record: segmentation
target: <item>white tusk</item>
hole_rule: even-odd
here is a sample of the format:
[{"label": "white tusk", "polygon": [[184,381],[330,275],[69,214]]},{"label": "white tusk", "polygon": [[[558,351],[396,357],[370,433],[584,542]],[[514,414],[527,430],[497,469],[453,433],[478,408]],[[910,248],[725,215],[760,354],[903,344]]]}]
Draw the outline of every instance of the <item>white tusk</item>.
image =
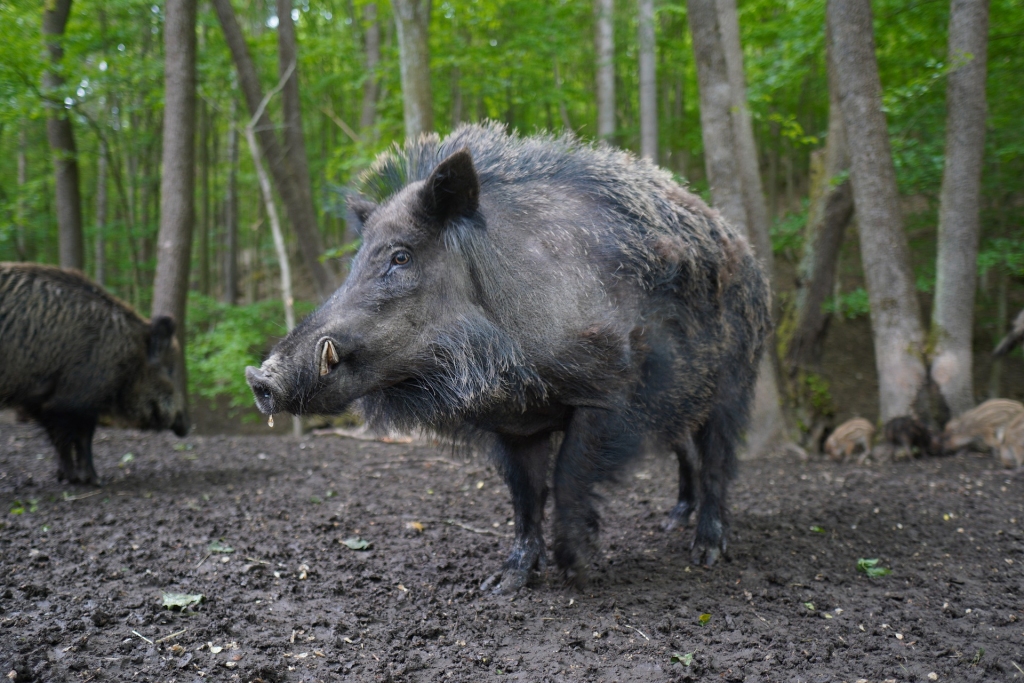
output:
[{"label": "white tusk", "polygon": [[321,353],[319,371],[320,377],[328,374],[333,367],[338,364],[340,360],[335,347],[332,341],[328,339],[324,344]]}]

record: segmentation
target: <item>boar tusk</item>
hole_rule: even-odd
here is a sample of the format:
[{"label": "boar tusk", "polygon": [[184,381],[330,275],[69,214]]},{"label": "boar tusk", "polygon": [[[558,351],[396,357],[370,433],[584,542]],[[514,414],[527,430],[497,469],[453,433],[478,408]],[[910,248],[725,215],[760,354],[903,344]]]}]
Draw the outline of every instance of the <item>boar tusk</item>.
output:
[{"label": "boar tusk", "polygon": [[324,344],[321,353],[319,371],[320,377],[328,374],[332,368],[338,364],[340,360],[335,347],[332,341],[328,339]]}]

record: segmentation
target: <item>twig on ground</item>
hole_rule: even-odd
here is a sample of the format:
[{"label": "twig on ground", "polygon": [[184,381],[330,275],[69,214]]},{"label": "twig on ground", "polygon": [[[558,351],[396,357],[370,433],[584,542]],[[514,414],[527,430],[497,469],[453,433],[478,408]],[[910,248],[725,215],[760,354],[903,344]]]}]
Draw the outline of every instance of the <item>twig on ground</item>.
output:
[{"label": "twig on ground", "polygon": [[62,499],[69,502],[83,499],[98,495],[104,492],[103,490],[99,490],[91,492],[74,496],[65,495]]},{"label": "twig on ground", "polygon": [[638,629],[629,625],[625,625],[626,627],[635,631],[643,637],[646,639],[644,640],[650,641],[650,638],[648,636]]},{"label": "twig on ground", "polygon": [[141,634],[135,630],[130,631],[143,640],[151,644],[155,644],[154,641],[153,641],[146,637]]},{"label": "twig on ground", "polygon": [[183,629],[173,633],[166,636],[160,638],[153,642],[156,644],[161,643],[168,640],[178,636],[186,632],[189,629]]},{"label": "twig on ground", "polygon": [[198,569],[203,563],[212,556],[212,553],[209,553],[196,565],[195,569]]},{"label": "twig on ground", "polygon": [[481,529],[470,526],[452,519],[446,520],[446,524],[456,526],[474,533],[480,534],[491,535],[499,537],[507,537],[507,535],[499,532],[488,529]]}]

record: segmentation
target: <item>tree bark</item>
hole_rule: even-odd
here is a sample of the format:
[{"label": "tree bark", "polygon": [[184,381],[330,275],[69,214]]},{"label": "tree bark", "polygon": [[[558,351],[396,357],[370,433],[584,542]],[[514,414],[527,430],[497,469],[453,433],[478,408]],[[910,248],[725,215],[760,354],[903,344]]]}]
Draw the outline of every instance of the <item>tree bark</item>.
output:
[{"label": "tree bark", "polygon": [[199,127],[200,131],[199,150],[199,160],[201,203],[202,214],[199,224],[200,231],[198,248],[199,262],[199,291],[204,295],[208,296],[210,292],[210,265],[209,261],[210,241],[210,185],[209,180],[210,158],[209,150],[211,122],[209,109],[204,101],[199,100]]},{"label": "tree bark", "polygon": [[61,267],[82,270],[84,263],[84,247],[78,162],[73,128],[62,98],[57,89],[64,84],[64,78],[58,73],[64,52],[61,42],[70,12],[72,0],[54,0],[45,4],[42,26],[42,33],[49,54],[50,68],[43,74],[43,87],[45,96],[57,99],[47,103],[50,112],[47,121],[47,134],[53,157],[55,176],[55,196],[59,233],[59,259]]},{"label": "tree bark", "polygon": [[936,343],[930,371],[953,417],[974,406],[972,350],[973,317],[977,277],[977,259],[979,232],[981,176],[983,162],[986,109],[986,62],[989,0],[951,0],[948,46],[947,116],[945,165],[940,198],[938,233],[937,279],[932,317],[932,336]]},{"label": "tree bark", "polygon": [[880,421],[884,423],[893,418],[915,414],[917,401],[925,389],[926,372],[923,360],[924,336],[911,268],[908,242],[904,233],[895,173],[881,97],[882,92],[876,61],[870,0],[829,0],[826,13],[833,60],[839,85],[840,106],[851,152],[851,176],[863,264],[869,298],[879,386]]},{"label": "tree bark", "polygon": [[752,120],[747,101],[747,88],[742,48],[740,37],[736,0],[716,0],[719,26],[732,98],[732,121],[736,146],[737,162],[743,188],[743,195],[749,223],[749,234],[758,256],[772,280],[774,263],[769,233],[770,221],[762,180],[760,174],[757,148],[754,136]]},{"label": "tree bark", "polygon": [[96,191],[96,213],[95,217],[96,229],[94,248],[94,258],[95,262],[94,271],[95,280],[100,286],[104,286],[106,278],[106,248],[105,241],[107,224],[108,202],[107,184],[108,168],[108,150],[106,140],[100,140],[99,151],[97,166]]},{"label": "tree bark", "polygon": [[595,29],[596,77],[597,115],[597,134],[600,139],[611,141],[616,131],[614,54],[614,0],[594,0]]},{"label": "tree bark", "polygon": [[[285,206],[286,212],[297,235],[304,262],[312,277],[319,296],[324,300],[334,291],[334,280],[329,271],[318,259],[324,250],[311,195],[305,196],[296,177],[298,171],[292,167],[289,157],[274,131],[274,127],[265,109],[256,127],[256,134],[269,168],[273,183]],[[239,84],[245,98],[250,115],[257,112],[263,96],[257,73],[240,27],[229,0],[211,0],[215,9],[238,74]],[[291,63],[288,68],[295,68],[297,64]]]},{"label": "tree bark", "polygon": [[639,0],[638,24],[639,34],[639,91],[641,155],[658,164],[658,128],[657,105],[656,54],[654,16],[654,0]]},{"label": "tree bark", "polygon": [[27,126],[26,122],[22,120],[19,131],[17,161],[17,190],[16,213],[16,247],[19,261],[27,260],[26,247],[26,192],[28,168],[27,153],[28,139]]},{"label": "tree bark", "polygon": [[182,372],[175,374],[174,383],[188,396],[184,361],[185,318],[188,289],[195,193],[196,61],[196,36],[197,0],[167,0],[164,30],[165,50],[165,94],[163,128],[163,151],[160,193],[160,225],[157,246],[157,262],[153,290],[152,315],[169,315],[175,320],[180,347]]},{"label": "tree bark", "polygon": [[228,130],[228,174],[224,205],[225,236],[222,279],[223,283],[222,295],[224,303],[234,306],[238,300],[238,196],[237,179],[239,156],[239,136],[237,126],[237,100],[232,97]]},{"label": "tree bark", "polygon": [[796,319],[794,332],[788,346],[787,359],[791,375],[800,369],[816,368],[820,363],[822,347],[830,317],[823,310],[823,305],[834,289],[837,264],[845,232],[853,213],[853,194],[849,178],[836,182],[837,177],[849,170],[849,154],[834,75],[835,71],[829,67],[830,110],[826,146],[823,151],[812,153],[811,168],[811,192],[806,230],[805,249],[798,271],[799,282],[795,297]]},{"label": "tree bark", "polygon": [[360,120],[360,131],[364,137],[369,129],[374,125],[376,118],[376,112],[379,90],[379,79],[377,71],[380,60],[380,24],[378,20],[376,3],[368,3],[363,9],[366,26],[365,43],[365,79],[363,87],[363,95]]},{"label": "tree bark", "polygon": [[392,6],[394,11],[400,51],[400,66],[406,138],[414,138],[434,129],[432,94],[430,78],[429,45],[429,27],[431,12],[431,0],[394,0]]},{"label": "tree bark", "polygon": [[[736,127],[732,121],[735,101],[730,82],[715,0],[687,0],[687,12],[694,49],[700,95],[701,124],[707,173],[713,203],[728,222],[749,239],[752,235],[747,212],[742,177],[739,171]],[[785,424],[781,410],[777,377],[772,359],[773,355],[769,348],[764,355],[759,370],[750,427],[748,431],[748,451],[751,456],[763,455],[775,448],[785,437]]]}]

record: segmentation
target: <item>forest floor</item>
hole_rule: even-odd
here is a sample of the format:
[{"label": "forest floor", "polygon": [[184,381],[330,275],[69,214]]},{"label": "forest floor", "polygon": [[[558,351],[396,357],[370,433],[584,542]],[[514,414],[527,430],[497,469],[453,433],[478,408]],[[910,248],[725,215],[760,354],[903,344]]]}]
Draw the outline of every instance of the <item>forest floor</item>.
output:
[{"label": "forest floor", "polygon": [[[730,495],[732,528],[728,559],[711,569],[689,565],[690,528],[665,533],[660,527],[675,499],[676,465],[669,457],[649,456],[604,491],[602,548],[585,591],[565,589],[550,569],[513,597],[480,592],[479,585],[502,564],[512,528],[510,499],[498,475],[483,459],[419,444],[390,444],[314,434],[298,440],[267,431],[264,436],[174,436],[100,429],[94,446],[103,488],[71,487],[56,483],[54,456],[41,431],[33,425],[2,423],[0,429],[0,664],[17,681],[449,681],[511,680],[534,681],[999,681],[1024,680],[1024,473],[1002,470],[992,459],[969,455],[867,466],[778,458],[743,463]],[[181,612],[163,608],[163,593],[202,594],[203,602]],[[859,559],[875,559],[892,574],[872,578],[857,569]],[[342,542],[356,537],[372,544],[368,550],[352,550]]]}]

